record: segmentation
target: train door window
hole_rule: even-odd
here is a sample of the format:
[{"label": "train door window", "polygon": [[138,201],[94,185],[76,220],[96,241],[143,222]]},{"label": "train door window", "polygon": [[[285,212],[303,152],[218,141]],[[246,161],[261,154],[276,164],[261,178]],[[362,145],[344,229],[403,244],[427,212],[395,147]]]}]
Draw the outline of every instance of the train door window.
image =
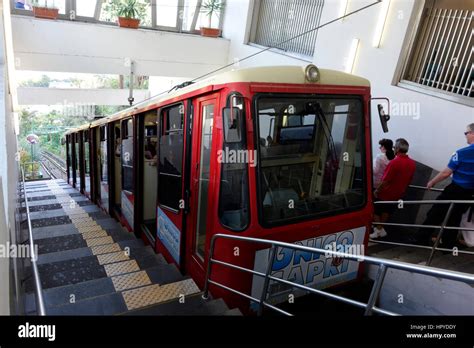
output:
[{"label": "train door window", "polygon": [[72,160],[72,148],[71,135],[67,135],[66,139],[67,141],[67,159],[68,173],[68,177],[71,184],[72,182],[72,177],[73,179],[72,172],[72,165],[73,167]]},{"label": "train door window", "polygon": [[129,119],[122,122],[122,147],[121,151],[122,167],[122,190],[132,193],[134,192],[133,171],[133,132],[133,119]]},{"label": "train door window", "polygon": [[116,209],[120,212],[121,206],[122,179],[121,162],[121,133],[120,122],[116,122],[113,126],[114,136],[114,154],[112,166],[113,166],[114,189],[113,200]]},{"label": "train door window", "polygon": [[149,232],[155,232],[156,228],[156,206],[158,177],[157,174],[157,144],[158,140],[157,127],[157,114],[154,112],[144,116],[144,130],[143,137],[144,141],[143,162],[143,171],[142,176],[143,188],[143,213],[142,220]]},{"label": "train door window", "polygon": [[79,189],[81,188],[81,184],[80,165],[80,134],[82,133],[75,133],[75,162],[76,182],[76,188]]},{"label": "train door window", "polygon": [[100,126],[100,181],[104,183],[108,183],[108,170],[107,163],[108,165],[107,155],[108,151],[107,150],[107,137],[106,126],[102,126],[101,128]]},{"label": "train door window", "polygon": [[109,196],[108,173],[108,154],[107,131],[107,125],[105,125],[100,127],[99,132],[99,138],[100,142],[99,149],[99,160],[98,164],[99,168],[100,194],[100,198],[101,206],[105,208],[108,212],[109,208]]},{"label": "train door window", "polygon": [[86,193],[90,193],[91,192],[90,187],[91,187],[90,178],[90,170],[89,141],[89,130],[87,130],[83,132],[84,162],[84,166],[85,174],[84,172],[85,184],[85,189]]},{"label": "train door window", "polygon": [[246,151],[245,122],[245,117],[243,105],[243,98],[236,95],[230,95],[228,102],[228,107],[224,108],[222,114],[224,126],[224,135],[223,154],[246,154],[243,156],[237,156],[235,161],[227,161],[221,160],[221,178],[219,204],[219,208],[218,212],[221,223],[228,228],[235,231],[242,231],[247,227],[249,220],[249,203],[248,180],[248,164],[252,165],[256,159],[253,151]]},{"label": "train door window", "polygon": [[182,163],[183,141],[183,105],[179,104],[162,110],[160,114],[160,119],[159,162],[158,197],[160,205],[175,211],[179,211],[179,203],[182,197]]},{"label": "train door window", "polygon": [[197,217],[196,253],[199,257],[204,258],[204,251],[207,228],[206,224],[208,201],[208,194],[210,175],[211,154],[213,130],[214,112],[214,104],[208,104],[202,107],[201,145],[200,154],[199,188],[198,208]]}]

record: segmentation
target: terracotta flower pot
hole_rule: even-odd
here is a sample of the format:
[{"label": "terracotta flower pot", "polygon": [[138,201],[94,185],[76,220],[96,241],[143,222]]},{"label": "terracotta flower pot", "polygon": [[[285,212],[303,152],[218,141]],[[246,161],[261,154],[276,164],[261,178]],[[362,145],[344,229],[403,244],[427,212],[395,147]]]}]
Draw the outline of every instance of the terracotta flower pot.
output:
[{"label": "terracotta flower pot", "polygon": [[140,19],[130,18],[122,17],[118,17],[118,22],[120,27],[123,27],[136,29],[138,28],[140,23]]},{"label": "terracotta flower pot", "polygon": [[57,19],[58,17],[59,9],[52,8],[38,7],[33,7],[33,12],[34,16],[38,18],[53,19]]},{"label": "terracotta flower pot", "polygon": [[221,34],[221,30],[219,29],[206,27],[202,27],[200,28],[201,34],[202,36],[211,37],[219,37]]}]

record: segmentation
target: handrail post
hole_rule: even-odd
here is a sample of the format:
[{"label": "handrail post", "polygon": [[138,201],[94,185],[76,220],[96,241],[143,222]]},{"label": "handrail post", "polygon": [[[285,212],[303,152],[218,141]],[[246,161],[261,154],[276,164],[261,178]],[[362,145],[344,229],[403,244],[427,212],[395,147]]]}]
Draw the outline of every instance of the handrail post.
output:
[{"label": "handrail post", "polygon": [[267,294],[270,280],[269,277],[271,273],[273,266],[276,253],[277,246],[273,244],[272,244],[270,251],[269,261],[265,275],[264,282],[260,299],[260,302],[258,310],[258,316],[261,316],[263,312],[264,302],[266,299]]},{"label": "handrail post", "polygon": [[427,266],[429,266],[430,265],[432,261],[437,248],[439,244],[445,228],[448,222],[455,204],[456,203],[452,202],[449,207],[444,219],[432,248],[432,250],[430,254],[427,262]]},{"label": "handrail post", "polygon": [[380,293],[382,286],[387,270],[387,266],[383,264],[381,264],[378,271],[372,290],[370,295],[364,315],[368,316],[372,315],[373,308]]},{"label": "handrail post", "polygon": [[202,298],[206,301],[209,297],[209,282],[211,273],[212,259],[214,252],[215,247],[216,239],[214,236],[211,241],[211,245],[209,253],[207,268],[205,281]]}]

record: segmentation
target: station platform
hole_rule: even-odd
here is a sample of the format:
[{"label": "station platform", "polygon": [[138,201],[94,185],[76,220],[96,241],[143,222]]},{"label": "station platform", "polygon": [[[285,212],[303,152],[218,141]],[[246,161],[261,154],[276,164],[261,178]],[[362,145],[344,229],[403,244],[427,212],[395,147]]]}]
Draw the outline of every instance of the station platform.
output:
[{"label": "station platform", "polygon": [[[28,181],[25,188],[29,203],[34,242],[38,249],[38,268],[42,285],[47,315],[242,315],[238,309],[230,310],[222,299],[202,300],[202,293],[193,280],[187,276],[183,276],[174,264],[168,264],[162,255],[156,254],[151,247],[147,246],[74,188],[70,186],[63,180]],[[36,314],[33,277],[29,277],[25,284],[26,297],[25,310],[27,314]]]}]

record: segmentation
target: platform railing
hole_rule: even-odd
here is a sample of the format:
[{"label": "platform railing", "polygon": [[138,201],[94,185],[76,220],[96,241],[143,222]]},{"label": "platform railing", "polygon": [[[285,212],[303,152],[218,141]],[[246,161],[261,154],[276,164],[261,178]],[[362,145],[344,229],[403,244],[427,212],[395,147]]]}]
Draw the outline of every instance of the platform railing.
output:
[{"label": "platform railing", "polygon": [[[420,228],[439,229],[432,247],[408,243],[399,243],[370,239],[371,242],[383,244],[388,244],[424,249],[431,249],[431,252],[426,263],[427,267],[431,264],[437,250],[438,251],[452,252],[452,249],[443,248],[439,248],[440,242],[445,230],[461,230],[474,231],[474,228],[454,226],[447,226],[455,204],[466,204],[474,207],[474,200],[416,200],[412,201],[403,200],[399,201],[378,201],[373,204],[394,204],[413,205],[420,204],[418,205],[431,204],[450,204],[444,217],[441,225],[425,225],[415,224],[379,222],[373,222],[374,225],[389,226]],[[410,185],[411,188],[439,191],[442,193],[443,189],[430,189],[422,186]],[[467,254],[474,255],[474,252],[462,250],[457,250],[457,254]]]},{"label": "platform railing", "polygon": [[23,167],[21,170],[22,180],[22,186],[23,194],[22,196],[24,200],[26,213],[26,220],[28,232],[28,238],[30,249],[31,266],[33,278],[37,313],[38,315],[42,316],[46,315],[43,292],[39,273],[37,263],[38,254],[37,256],[35,247],[32,230],[32,225],[30,215],[30,210],[28,200],[28,196],[26,192],[25,175]]},{"label": "platform railing", "polygon": [[[394,269],[463,282],[472,285],[474,284],[474,275],[419,265],[379,258],[362,255],[357,255],[329,250],[270,240],[232,235],[221,234],[217,234],[212,237],[208,260],[206,278],[203,293],[203,299],[209,299],[209,286],[212,285],[224,289],[258,304],[258,315],[262,315],[264,307],[269,308],[284,315],[292,316],[292,314],[277,307],[267,301],[269,287],[270,281],[282,283],[294,288],[317,294],[364,309],[364,315],[372,315],[373,312],[386,315],[395,316],[399,314],[379,308],[375,305],[378,298],[388,269]],[[367,303],[354,300],[349,298],[306,286],[298,283],[276,277],[271,274],[276,257],[276,254],[279,247],[319,254],[329,257],[334,257],[348,259],[354,261],[378,265],[379,268]],[[217,239],[226,239],[258,244],[271,245],[269,261],[265,273],[260,272],[213,258]],[[260,298],[256,298],[218,282],[212,279],[212,264],[220,265],[264,278],[264,282],[260,296]]]},{"label": "platform railing", "polygon": [[32,162],[27,162],[23,163],[23,169],[25,178],[29,179],[30,180],[36,180],[41,179],[40,175],[39,175],[41,171],[41,162],[37,161],[30,161]]}]

